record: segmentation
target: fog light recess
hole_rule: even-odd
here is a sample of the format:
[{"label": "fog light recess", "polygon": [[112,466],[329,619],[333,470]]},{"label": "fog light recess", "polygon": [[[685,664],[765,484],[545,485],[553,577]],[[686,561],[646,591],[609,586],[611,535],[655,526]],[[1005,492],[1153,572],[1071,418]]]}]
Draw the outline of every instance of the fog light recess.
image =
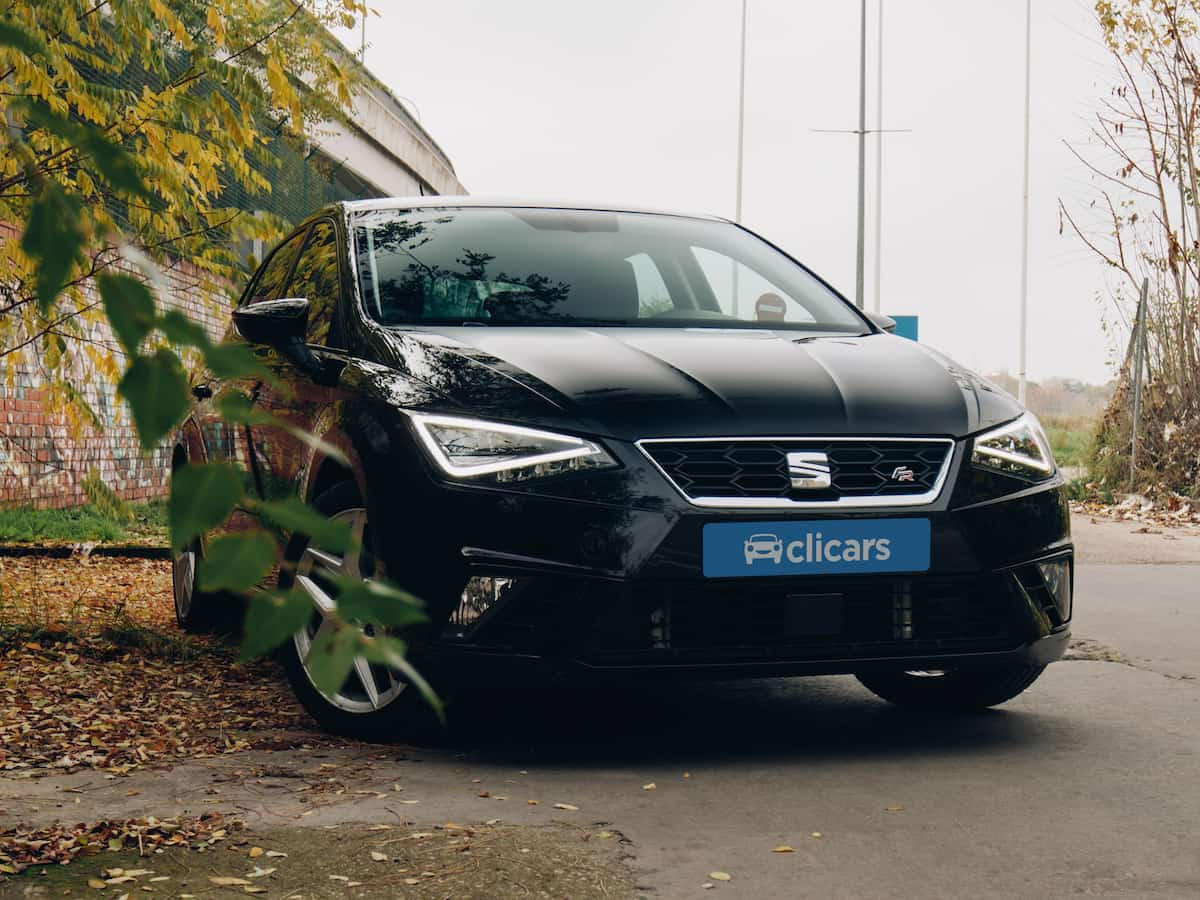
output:
[{"label": "fog light recess", "polygon": [[447,637],[460,639],[492,609],[509,596],[517,588],[518,580],[510,577],[498,576],[477,576],[469,579],[462,592],[459,605],[452,614],[447,625]]},{"label": "fog light recess", "polygon": [[1056,608],[1061,622],[1065,623],[1070,620],[1072,611],[1072,590],[1070,561],[1066,559],[1060,559],[1047,562],[1038,563],[1037,567],[1047,591],[1053,601]]}]

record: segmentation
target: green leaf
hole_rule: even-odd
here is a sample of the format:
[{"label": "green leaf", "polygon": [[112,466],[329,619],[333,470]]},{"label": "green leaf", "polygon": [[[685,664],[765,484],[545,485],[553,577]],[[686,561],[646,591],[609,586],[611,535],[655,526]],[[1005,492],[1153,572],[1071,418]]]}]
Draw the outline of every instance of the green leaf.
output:
[{"label": "green leaf", "polygon": [[153,356],[138,356],[126,371],[118,386],[119,393],[128,403],[132,412],[140,443],[144,449],[151,449],[183,419],[189,408],[188,382],[179,358],[174,352],[161,347]]},{"label": "green leaf", "polygon": [[278,547],[273,538],[263,530],[223,535],[207,543],[204,558],[198,570],[198,587],[204,591],[226,590],[243,594],[256,586],[268,575],[276,561]]},{"label": "green leaf", "polygon": [[259,593],[250,598],[244,624],[244,636],[240,651],[240,658],[247,660],[267,653],[290,638],[293,634],[308,623],[313,614],[312,600],[301,590],[295,587],[287,592],[274,591]]},{"label": "green leaf", "polygon": [[0,45],[14,48],[31,57],[43,54],[43,47],[39,37],[13,20],[0,21]]},{"label": "green leaf", "polygon": [[268,425],[275,424],[277,420],[271,414],[260,408],[255,406],[249,396],[238,390],[230,388],[221,391],[215,399],[214,403],[220,417],[230,424]]},{"label": "green leaf", "polygon": [[232,343],[210,344],[202,349],[206,364],[216,377],[224,379],[255,377],[268,381],[274,380],[269,371],[254,355],[250,347],[244,344]]},{"label": "green leaf", "polygon": [[103,302],[105,311],[114,332],[127,354],[136,356],[141,343],[153,327],[156,313],[154,301],[150,291],[144,283],[129,275],[102,273],[96,279]]},{"label": "green leaf", "polygon": [[423,603],[411,594],[382,582],[340,577],[332,579],[338,586],[337,602],[338,616],[343,619],[389,626],[404,626],[428,621],[422,610]]},{"label": "green leaf", "polygon": [[277,417],[254,405],[246,394],[233,390],[221,392],[215,402],[219,413],[224,420],[234,423],[257,425],[278,428],[325,456],[349,468],[351,464],[349,460],[341,449],[301,427]]},{"label": "green leaf", "polygon": [[400,674],[411,686],[416,688],[433,709],[441,723],[445,725],[444,707],[432,687],[421,675],[406,657],[406,646],[400,639],[384,636],[370,638],[362,637],[360,652],[368,661],[387,666]]},{"label": "green leaf", "polygon": [[305,667],[315,686],[326,695],[336,694],[343,684],[352,667],[354,658],[360,651],[362,636],[356,628],[344,624],[319,632],[313,642],[306,660]]},{"label": "green leaf", "polygon": [[205,329],[179,310],[170,310],[161,317],[156,324],[159,330],[174,344],[197,347],[203,350],[210,346],[211,342]]},{"label": "green leaf", "polygon": [[233,466],[220,463],[186,464],[172,474],[168,504],[168,519],[172,550],[179,552],[203,533],[223,523],[243,496],[242,478]]},{"label": "green leaf", "polygon": [[305,535],[318,547],[333,553],[346,553],[353,543],[350,525],[345,522],[335,522],[317,512],[298,498],[293,497],[282,501],[257,502],[253,507],[263,519],[288,532]]},{"label": "green leaf", "polygon": [[46,179],[32,203],[21,243],[23,251],[38,263],[35,290],[42,313],[49,309],[64,285],[72,268],[79,256],[84,240],[80,224],[80,204],[77,198],[67,195],[57,183]]},{"label": "green leaf", "polygon": [[352,467],[349,459],[341,449],[307,430],[283,419],[275,418],[270,424],[285,430],[293,437],[320,454],[339,463],[348,468]]}]

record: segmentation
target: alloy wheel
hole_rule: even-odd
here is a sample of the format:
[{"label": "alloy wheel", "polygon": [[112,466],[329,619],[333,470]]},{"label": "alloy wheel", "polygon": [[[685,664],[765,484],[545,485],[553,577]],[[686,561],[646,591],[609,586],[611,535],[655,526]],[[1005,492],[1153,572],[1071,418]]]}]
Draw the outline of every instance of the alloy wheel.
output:
[{"label": "alloy wheel", "polygon": [[[357,506],[331,515],[331,521],[345,522],[350,525],[356,547],[347,554],[337,554],[310,543],[304,550],[297,566],[295,582],[309,597],[313,606],[313,613],[309,623],[295,633],[293,638],[297,655],[306,675],[312,680],[308,665],[308,658],[317,637],[335,627],[333,614],[337,611],[336,589],[330,575],[369,580],[381,574],[380,565],[369,550],[370,544],[366,509]],[[354,658],[352,670],[339,690],[333,694],[321,693],[330,704],[343,711],[355,714],[373,713],[394,702],[407,687],[388,667],[371,663],[360,656]]]}]

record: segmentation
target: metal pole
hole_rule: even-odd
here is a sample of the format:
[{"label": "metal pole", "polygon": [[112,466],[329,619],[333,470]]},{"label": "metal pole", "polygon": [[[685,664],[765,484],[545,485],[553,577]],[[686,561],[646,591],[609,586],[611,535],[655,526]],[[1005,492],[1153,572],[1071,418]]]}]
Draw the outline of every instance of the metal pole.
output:
[{"label": "metal pole", "polygon": [[874,289],[872,309],[876,312],[880,312],[881,280],[882,187],[883,123],[883,15],[884,1],[879,0],[878,32],[877,83],[876,118],[877,146],[875,181],[874,252]]},{"label": "metal pole", "polygon": [[1140,424],[1141,404],[1142,373],[1144,361],[1148,288],[1149,281],[1147,276],[1143,281],[1139,299],[1137,317],[1135,324],[1134,366],[1133,379],[1132,439],[1131,452],[1131,487],[1136,479],[1138,443],[1138,436]]},{"label": "metal pole", "polygon": [[[739,69],[738,117],[736,175],[735,221],[740,223],[742,219],[743,178],[744,142],[746,37],[747,10],[748,0],[742,0]],[[739,273],[737,261],[731,261],[731,314],[736,317],[738,313],[739,295]]]},{"label": "metal pole", "polygon": [[1031,0],[1026,0],[1025,70],[1024,119],[1024,142],[1020,278],[1019,349],[1018,400],[1022,405],[1026,402],[1028,277],[1029,216],[1030,174],[1030,103],[1031,81]]},{"label": "metal pole", "polygon": [[747,0],[742,1],[739,72],[738,116],[736,182],[735,221],[740,223],[742,215],[743,176],[744,126],[745,82]]},{"label": "metal pole", "polygon": [[[1179,78],[1179,57],[1177,53],[1176,60],[1176,87],[1177,145],[1177,176],[1180,204],[1180,233],[1179,244],[1181,252],[1180,287],[1180,309],[1186,311],[1188,263],[1187,214],[1186,191],[1184,177],[1185,172],[1184,159],[1184,128],[1181,95],[1187,84]],[[1186,320],[1186,312],[1181,318],[1181,322]],[[1182,340],[1180,346],[1182,351],[1185,345]]]},{"label": "metal pole", "polygon": [[861,0],[860,33],[858,160],[857,240],[856,291],[856,306],[861,310],[864,306],[865,223],[865,152],[866,128],[866,0]]}]

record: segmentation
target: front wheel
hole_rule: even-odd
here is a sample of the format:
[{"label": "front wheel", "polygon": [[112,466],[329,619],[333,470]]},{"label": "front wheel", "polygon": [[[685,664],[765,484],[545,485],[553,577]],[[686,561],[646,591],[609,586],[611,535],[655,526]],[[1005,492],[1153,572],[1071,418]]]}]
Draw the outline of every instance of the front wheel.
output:
[{"label": "front wheel", "polygon": [[345,556],[320,547],[302,535],[295,536],[286,551],[287,563],[281,568],[280,585],[283,589],[295,584],[311,599],[313,609],[309,624],[298,630],[282,649],[283,660],[291,685],[301,703],[323,729],[336,734],[367,740],[386,739],[427,731],[437,719],[421,694],[392,669],[356,656],[351,672],[338,690],[330,695],[318,690],[309,672],[308,657],[318,634],[333,625],[330,617],[337,609],[337,593],[329,576],[336,575],[368,580],[382,575],[382,567],[372,551],[374,546],[365,507],[355,484],[348,482],[336,485],[316,499],[312,506],[331,520],[348,523],[361,549]]},{"label": "front wheel", "polygon": [[1029,687],[1044,672],[1045,666],[1017,664],[953,670],[863,672],[856,676],[862,684],[882,699],[898,705],[929,712],[965,712],[999,705],[1015,697]]}]

